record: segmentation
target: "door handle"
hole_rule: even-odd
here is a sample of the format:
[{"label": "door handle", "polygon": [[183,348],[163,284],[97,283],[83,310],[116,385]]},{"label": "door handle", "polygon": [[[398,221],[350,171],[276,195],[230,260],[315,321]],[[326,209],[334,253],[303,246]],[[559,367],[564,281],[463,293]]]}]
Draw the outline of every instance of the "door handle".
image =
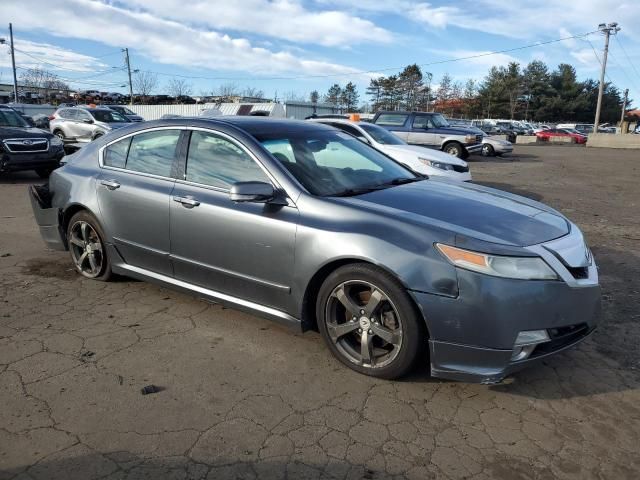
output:
[{"label": "door handle", "polygon": [[106,187],[110,190],[114,190],[120,187],[120,183],[114,180],[101,180],[101,184]]},{"label": "door handle", "polygon": [[191,196],[182,197],[176,196],[174,196],[173,199],[176,202],[180,203],[184,206],[188,208],[191,208],[196,207],[200,205],[200,202],[196,200]]}]

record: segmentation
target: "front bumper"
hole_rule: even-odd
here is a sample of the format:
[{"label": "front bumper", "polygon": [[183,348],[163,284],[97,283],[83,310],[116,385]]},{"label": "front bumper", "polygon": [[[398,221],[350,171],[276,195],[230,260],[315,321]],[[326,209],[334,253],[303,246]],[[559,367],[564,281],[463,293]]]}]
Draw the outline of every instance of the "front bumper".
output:
[{"label": "front bumper", "polygon": [[60,224],[60,212],[58,208],[52,208],[49,196],[49,191],[47,185],[36,186],[32,184],[29,188],[29,195],[35,219],[39,227],[40,233],[48,248],[55,250],[67,250],[67,245]]},{"label": "front bumper", "polygon": [[482,149],[482,143],[476,143],[478,144],[474,144],[468,145],[469,144],[464,145],[465,148],[469,154],[471,154],[480,153]]},{"label": "front bumper", "polygon": [[32,153],[27,152],[21,153],[11,153],[4,151],[0,151],[0,172],[10,172],[31,170],[40,169],[53,169],[58,167],[65,154],[64,150],[61,146],[60,148],[52,149],[46,152]]},{"label": "front bumper", "polygon": [[[485,383],[497,383],[507,375],[528,365],[578,344],[594,331],[600,318],[601,298],[597,269],[594,261],[583,267],[585,255],[589,256],[578,228],[572,225],[572,231],[566,236],[548,243],[525,248],[541,256],[559,275],[559,280],[520,280],[495,277],[457,268],[459,296],[451,297],[414,291],[410,292],[422,312],[430,334],[429,340],[431,372],[434,377]],[[537,345],[525,360],[512,360],[516,338],[521,331],[546,330],[550,339]]]}]

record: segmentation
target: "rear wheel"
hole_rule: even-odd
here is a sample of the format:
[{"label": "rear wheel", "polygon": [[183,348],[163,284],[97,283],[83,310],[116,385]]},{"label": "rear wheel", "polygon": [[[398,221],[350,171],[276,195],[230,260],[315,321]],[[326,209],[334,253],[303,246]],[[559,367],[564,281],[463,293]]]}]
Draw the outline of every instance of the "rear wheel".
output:
[{"label": "rear wheel", "polygon": [[82,211],[75,214],[70,221],[67,230],[67,241],[72,260],[78,272],[87,278],[104,281],[108,281],[112,276],[111,266],[104,241],[105,237],[95,217],[86,211]]},{"label": "rear wheel", "polygon": [[337,269],[324,282],[320,290],[316,307],[319,330],[330,350],[342,363],[354,370],[367,375],[389,379],[398,378],[408,373],[414,364],[426,339],[424,326],[406,290],[393,276],[374,266],[366,264],[351,264]]},{"label": "rear wheel", "polygon": [[66,139],[66,138],[62,130],[56,130],[52,133],[55,135],[59,138],[64,142]]}]

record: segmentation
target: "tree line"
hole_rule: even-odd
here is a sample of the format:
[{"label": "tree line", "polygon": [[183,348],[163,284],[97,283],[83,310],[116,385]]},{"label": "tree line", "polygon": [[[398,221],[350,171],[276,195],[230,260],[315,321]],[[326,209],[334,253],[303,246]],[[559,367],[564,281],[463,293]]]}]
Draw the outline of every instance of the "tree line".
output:
[{"label": "tree line", "polygon": [[[451,76],[445,73],[434,89],[431,85],[431,73],[423,73],[418,64],[409,65],[397,74],[372,78],[365,92],[370,99],[370,110],[434,110],[451,117],[524,119],[538,121],[563,121],[592,122],[595,115],[599,82],[592,79],[578,80],[575,68],[571,65],[563,63],[553,70],[540,60],[535,60],[523,67],[518,62],[512,62],[505,66],[494,66],[480,82],[470,79],[463,83],[453,80]],[[621,91],[612,83],[606,82],[604,90],[601,118],[602,122],[615,123],[620,117],[623,100]]]}]

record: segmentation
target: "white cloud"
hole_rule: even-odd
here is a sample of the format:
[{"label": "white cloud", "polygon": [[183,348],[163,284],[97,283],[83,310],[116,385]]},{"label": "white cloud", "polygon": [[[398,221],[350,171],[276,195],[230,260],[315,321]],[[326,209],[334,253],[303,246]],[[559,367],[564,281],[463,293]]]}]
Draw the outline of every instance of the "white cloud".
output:
[{"label": "white cloud", "polygon": [[210,0],[128,0],[127,4],[140,8],[156,17],[196,25],[205,28],[231,30],[267,36],[293,42],[345,47],[355,43],[367,42],[386,43],[392,40],[392,33],[369,21],[338,10],[312,11],[304,8],[298,0],[250,0],[215,2],[215,7]]},{"label": "white cloud", "polygon": [[[23,0],[3,4],[3,16],[20,25],[23,30],[41,30],[60,37],[87,39],[116,47],[126,46],[149,57],[153,62],[188,67],[197,67],[215,70],[253,72],[270,75],[304,76],[354,73],[356,69],[323,60],[302,58],[285,51],[275,51],[255,46],[246,38],[236,38],[207,29],[202,29],[157,17],[147,12],[137,12],[91,0],[65,0],[52,9],[48,0]],[[36,15],[32,12],[45,12],[47,15]],[[286,28],[285,18],[281,28]]]},{"label": "white cloud", "polygon": [[[74,72],[90,72],[107,67],[106,65],[95,58],[91,56],[82,54],[57,46],[46,43],[41,43],[18,39],[15,39],[15,46],[16,51],[15,55],[17,65],[26,68],[34,68],[38,67],[61,74],[69,73],[70,75]],[[5,49],[0,50],[0,67],[11,67],[11,59],[9,55],[5,55]]]}]

